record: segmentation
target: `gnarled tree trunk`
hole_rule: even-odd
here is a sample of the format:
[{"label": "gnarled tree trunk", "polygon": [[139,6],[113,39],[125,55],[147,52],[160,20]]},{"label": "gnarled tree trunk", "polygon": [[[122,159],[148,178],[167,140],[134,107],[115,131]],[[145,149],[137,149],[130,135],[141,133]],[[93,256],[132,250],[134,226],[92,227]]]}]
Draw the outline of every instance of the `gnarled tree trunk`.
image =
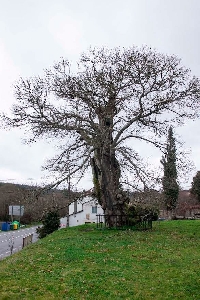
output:
[{"label": "gnarled tree trunk", "polygon": [[96,196],[104,211],[107,216],[106,220],[110,228],[116,225],[121,226],[120,225],[121,220],[120,216],[117,220],[116,215],[121,216],[125,213],[124,208],[125,208],[124,204],[128,200],[127,196],[120,187],[120,166],[117,159],[115,154],[115,150],[113,146],[113,142],[111,130],[110,131],[108,127],[106,138],[102,144],[102,146],[95,150],[94,155],[91,161],[93,172],[93,176],[95,191]]}]

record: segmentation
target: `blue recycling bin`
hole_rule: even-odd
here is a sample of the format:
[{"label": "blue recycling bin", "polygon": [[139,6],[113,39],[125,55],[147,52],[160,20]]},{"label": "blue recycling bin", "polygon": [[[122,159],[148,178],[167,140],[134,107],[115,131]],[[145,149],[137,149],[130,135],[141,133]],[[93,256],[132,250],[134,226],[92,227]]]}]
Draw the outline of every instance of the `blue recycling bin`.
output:
[{"label": "blue recycling bin", "polygon": [[11,230],[10,229],[10,223],[6,222],[3,222],[2,225],[2,229],[0,230],[5,231]]}]

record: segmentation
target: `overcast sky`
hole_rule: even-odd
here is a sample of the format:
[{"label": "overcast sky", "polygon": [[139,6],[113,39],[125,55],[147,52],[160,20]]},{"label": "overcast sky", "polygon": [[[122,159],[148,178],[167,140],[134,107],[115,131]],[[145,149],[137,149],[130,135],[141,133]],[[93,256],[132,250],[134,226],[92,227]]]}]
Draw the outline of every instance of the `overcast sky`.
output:
[{"label": "overcast sky", "polygon": [[[8,112],[10,107],[15,100],[13,94],[13,84],[21,77],[25,78],[36,75],[42,75],[44,69],[49,67],[62,56],[75,62],[83,51],[87,51],[90,46],[127,47],[134,45],[140,46],[147,45],[167,54],[175,54],[182,59],[183,65],[191,69],[193,74],[200,77],[200,0],[72,0],[0,0],[0,97],[1,105],[0,110]],[[22,143],[23,133],[17,130],[5,131],[0,129],[0,180],[19,183],[30,183],[39,184],[45,174],[41,172],[41,167],[45,160],[53,155],[54,150],[51,145],[41,141],[31,146]],[[190,121],[182,128],[177,130],[185,144],[186,148],[192,148],[190,157],[196,168],[191,176],[195,175],[196,170],[200,170],[200,121]],[[155,165],[159,164],[161,154],[156,151],[148,153],[144,149],[140,149],[141,154],[149,158]],[[92,187],[91,174],[84,180],[84,188]],[[187,181],[183,187],[190,187],[191,180]]]}]

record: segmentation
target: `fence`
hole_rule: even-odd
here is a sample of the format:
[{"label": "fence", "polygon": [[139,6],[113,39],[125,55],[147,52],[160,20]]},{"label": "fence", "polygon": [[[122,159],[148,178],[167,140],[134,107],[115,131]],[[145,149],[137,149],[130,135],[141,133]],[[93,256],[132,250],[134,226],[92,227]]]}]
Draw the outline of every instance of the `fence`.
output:
[{"label": "fence", "polygon": [[33,238],[33,234],[31,234],[23,238],[23,243],[22,247],[23,249],[26,245],[27,246],[32,243]]},{"label": "fence", "polygon": [[[134,217],[129,216],[131,215],[99,215],[101,214],[97,215],[97,228],[100,229],[107,228],[124,229],[141,230],[145,230],[152,229],[152,220],[147,218],[142,218],[139,220],[135,220]],[[112,222],[112,226],[110,225]]]}]

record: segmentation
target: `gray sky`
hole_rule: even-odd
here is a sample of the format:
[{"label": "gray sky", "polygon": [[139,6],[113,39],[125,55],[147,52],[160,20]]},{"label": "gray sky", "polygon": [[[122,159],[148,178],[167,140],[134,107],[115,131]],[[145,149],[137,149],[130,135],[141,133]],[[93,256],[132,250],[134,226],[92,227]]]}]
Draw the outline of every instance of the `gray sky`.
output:
[{"label": "gray sky", "polygon": [[[44,69],[49,67],[62,56],[76,62],[81,52],[86,51],[90,46],[127,47],[134,45],[140,46],[146,45],[168,54],[175,54],[182,59],[182,64],[191,69],[194,75],[200,77],[200,24],[199,20],[200,10],[200,0],[194,0],[83,0],[8,0],[10,1],[0,0],[0,97],[1,105],[0,110],[8,111],[14,100],[12,84],[21,77],[28,77],[42,74]],[[22,144],[23,132],[15,129],[11,131],[0,130],[0,180],[23,183],[40,183],[45,174],[41,170],[41,166],[47,158],[53,156],[54,150],[51,145],[41,141],[33,145]],[[192,174],[194,177],[196,170],[200,170],[200,142],[198,138],[200,131],[200,121],[189,121],[183,128],[176,130],[185,144],[186,148],[191,148],[191,156],[196,168]],[[148,157],[152,164],[158,165],[161,154],[157,151],[146,152],[146,147],[140,150],[142,155]],[[84,181],[84,187],[88,188],[92,186],[90,174]],[[190,178],[182,187],[190,187]]]}]

